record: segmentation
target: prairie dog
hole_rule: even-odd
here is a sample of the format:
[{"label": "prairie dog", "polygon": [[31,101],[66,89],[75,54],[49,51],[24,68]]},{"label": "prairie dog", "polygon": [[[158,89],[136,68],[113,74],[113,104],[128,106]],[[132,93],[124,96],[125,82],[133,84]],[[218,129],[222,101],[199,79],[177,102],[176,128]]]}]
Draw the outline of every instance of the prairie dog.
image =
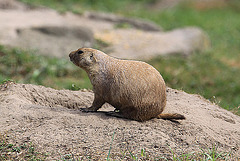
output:
[{"label": "prairie dog", "polygon": [[80,49],[73,51],[69,54],[70,60],[77,66],[85,70],[86,71],[93,86],[94,96],[94,100],[91,107],[82,109],[85,112],[94,112],[98,110],[106,102],[112,105],[118,112],[109,112],[108,114],[113,116],[125,118],[140,121],[144,121],[148,120],[152,118],[173,119],[185,119],[184,115],[178,114],[162,114],[163,111],[166,105],[166,86],[164,81],[162,77],[158,71],[153,67],[145,62],[129,60],[123,60],[111,57],[104,53],[98,50],[90,48],[80,48]]}]

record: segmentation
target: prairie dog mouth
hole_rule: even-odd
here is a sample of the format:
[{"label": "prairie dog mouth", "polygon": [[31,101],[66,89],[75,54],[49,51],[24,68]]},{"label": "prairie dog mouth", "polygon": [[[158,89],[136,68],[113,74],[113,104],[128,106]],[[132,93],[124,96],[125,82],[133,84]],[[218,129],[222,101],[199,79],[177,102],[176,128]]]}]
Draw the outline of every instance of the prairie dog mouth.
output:
[{"label": "prairie dog mouth", "polygon": [[70,61],[74,63],[76,65],[78,65],[78,61],[80,61],[79,57],[77,56],[79,55],[75,55],[77,54],[72,52],[69,54],[70,60]]}]

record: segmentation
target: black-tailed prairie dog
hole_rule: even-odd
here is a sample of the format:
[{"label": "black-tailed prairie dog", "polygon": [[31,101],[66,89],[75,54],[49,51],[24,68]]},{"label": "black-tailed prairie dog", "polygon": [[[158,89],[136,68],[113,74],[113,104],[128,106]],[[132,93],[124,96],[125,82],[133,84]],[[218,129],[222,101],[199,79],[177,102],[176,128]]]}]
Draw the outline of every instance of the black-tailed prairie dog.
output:
[{"label": "black-tailed prairie dog", "polygon": [[118,112],[109,112],[108,114],[119,117],[140,121],[144,121],[148,120],[152,118],[175,119],[185,119],[184,115],[176,114],[162,114],[166,104],[166,88],[165,83],[162,77],[158,71],[153,67],[145,62],[129,60],[123,60],[111,57],[104,53],[98,50],[90,48],[80,48],[79,50],[73,51],[69,55],[70,59],[73,63],[86,71],[93,86],[94,96],[94,100],[91,107],[81,109],[85,112],[94,112],[98,110],[106,102],[112,105]]}]

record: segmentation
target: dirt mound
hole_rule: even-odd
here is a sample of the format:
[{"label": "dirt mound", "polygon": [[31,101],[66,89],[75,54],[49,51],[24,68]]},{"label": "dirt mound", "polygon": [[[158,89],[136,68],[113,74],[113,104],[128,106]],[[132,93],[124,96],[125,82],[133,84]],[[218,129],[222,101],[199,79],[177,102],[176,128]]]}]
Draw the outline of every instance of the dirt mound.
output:
[{"label": "dirt mound", "polygon": [[[60,154],[68,154],[71,152],[76,157],[85,159],[89,157],[103,160],[107,158],[108,152],[111,145],[111,158],[119,160],[124,156],[123,152],[129,150],[135,155],[140,156],[141,148],[145,148],[151,159],[163,156],[167,158],[172,156],[169,146],[175,153],[187,153],[195,151],[201,151],[200,148],[204,149],[211,148],[213,144],[217,144],[220,151],[228,152],[232,151],[232,157],[240,156],[240,151],[239,147],[240,143],[240,117],[235,115],[228,111],[224,110],[204,99],[198,95],[194,95],[168,88],[167,91],[167,106],[165,112],[177,112],[185,115],[187,119],[178,123],[167,120],[157,119],[153,119],[143,123],[135,121],[107,116],[100,112],[96,113],[82,113],[77,109],[90,106],[93,99],[93,92],[86,90],[75,91],[63,90],[56,90],[40,86],[25,84],[17,84],[12,83],[3,85],[0,89],[0,133],[7,131],[12,143],[22,143],[26,141],[30,141],[34,143],[39,151],[47,152],[51,153],[48,159],[59,159]],[[101,110],[109,111],[114,108],[106,104]],[[115,131],[115,134],[112,142],[112,136]]]}]

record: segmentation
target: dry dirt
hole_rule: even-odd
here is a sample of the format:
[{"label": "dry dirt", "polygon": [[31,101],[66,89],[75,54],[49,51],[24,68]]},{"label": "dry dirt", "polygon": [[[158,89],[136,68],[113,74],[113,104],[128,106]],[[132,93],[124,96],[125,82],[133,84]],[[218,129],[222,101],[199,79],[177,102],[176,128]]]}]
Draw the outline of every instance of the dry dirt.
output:
[{"label": "dry dirt", "polygon": [[[89,155],[94,160],[106,160],[111,144],[111,158],[118,160],[123,157],[122,153],[128,149],[135,155],[140,156],[141,149],[145,148],[147,155],[152,159],[164,156],[166,159],[172,156],[169,146],[175,152],[179,154],[192,152],[210,148],[214,145],[218,145],[218,151],[232,152],[232,160],[240,159],[240,117],[215,105],[198,95],[187,94],[185,92],[167,88],[167,106],[165,112],[177,112],[186,116],[186,120],[177,122],[159,119],[154,119],[144,122],[140,122],[124,119],[107,116],[103,113],[99,112],[95,113],[83,113],[78,109],[90,106],[93,99],[93,92],[86,90],[75,91],[65,90],[57,90],[36,85],[7,83],[1,86],[0,91],[0,133],[7,132],[12,143],[19,144],[26,142],[32,142],[36,147],[37,151],[50,153],[47,160],[60,159],[61,155],[73,153],[76,158],[82,158],[84,161]],[[108,111],[114,109],[110,105],[106,105],[101,110]],[[129,152],[127,152],[126,161],[130,158]],[[115,132],[113,140],[112,139],[114,131]]]}]

